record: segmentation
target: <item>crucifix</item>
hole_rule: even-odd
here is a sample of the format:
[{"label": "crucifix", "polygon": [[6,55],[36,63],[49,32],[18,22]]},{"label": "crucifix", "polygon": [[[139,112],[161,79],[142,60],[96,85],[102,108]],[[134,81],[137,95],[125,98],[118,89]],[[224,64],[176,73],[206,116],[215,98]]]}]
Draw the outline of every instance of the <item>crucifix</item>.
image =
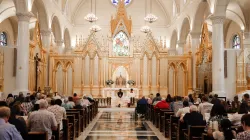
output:
[{"label": "crucifix", "polygon": [[37,52],[35,58],[34,56],[35,66],[35,91],[39,90],[38,89],[38,78],[39,66],[39,62],[42,60],[38,57],[38,53]]}]

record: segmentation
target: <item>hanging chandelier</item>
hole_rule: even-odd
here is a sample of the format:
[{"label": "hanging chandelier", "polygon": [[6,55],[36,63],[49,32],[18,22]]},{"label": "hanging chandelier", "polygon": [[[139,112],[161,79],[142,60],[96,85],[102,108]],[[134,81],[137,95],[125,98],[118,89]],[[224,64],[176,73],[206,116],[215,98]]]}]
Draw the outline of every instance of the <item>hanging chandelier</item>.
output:
[{"label": "hanging chandelier", "polygon": [[147,33],[151,31],[150,27],[146,25],[144,26],[142,26],[140,30],[144,33]]},{"label": "hanging chandelier", "polygon": [[90,30],[94,32],[97,32],[101,30],[101,27],[97,25],[94,25],[90,27]]},{"label": "hanging chandelier", "polygon": [[155,21],[159,18],[157,17],[153,14],[147,14],[147,16],[143,19],[146,21],[150,23],[156,22]]},{"label": "hanging chandelier", "polygon": [[[155,22],[158,18],[156,15],[152,14],[152,0],[150,0],[150,13],[147,14],[144,18],[144,20],[150,23],[151,23]],[[145,8],[147,8],[147,0],[146,3]]]},{"label": "hanging chandelier", "polygon": [[[92,22],[90,23],[97,21],[98,19],[96,15],[92,12],[92,0],[91,1],[91,12],[87,14],[87,15],[83,18],[89,22]],[[96,6],[96,3],[95,4]]]},{"label": "hanging chandelier", "polygon": [[98,20],[98,19],[95,14],[91,13],[88,14],[83,18],[89,22],[94,22]]}]

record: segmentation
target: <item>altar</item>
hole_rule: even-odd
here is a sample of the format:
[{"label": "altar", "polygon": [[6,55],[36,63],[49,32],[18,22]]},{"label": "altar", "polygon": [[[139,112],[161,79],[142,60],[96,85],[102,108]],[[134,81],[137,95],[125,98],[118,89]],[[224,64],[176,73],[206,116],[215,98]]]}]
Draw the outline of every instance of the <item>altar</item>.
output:
[{"label": "altar", "polygon": [[[102,97],[104,98],[111,97],[111,106],[113,107],[119,105],[117,104],[121,104],[121,106],[126,106],[128,102],[129,103],[130,103],[130,99],[131,97],[138,98],[139,98],[139,89],[137,88],[133,88],[133,93],[130,93],[131,88],[103,88],[102,93]],[[123,94],[122,98],[119,98],[117,95],[117,94],[120,89],[122,90]]]},{"label": "altar", "polygon": [[137,88],[132,88],[133,89],[133,93],[130,93],[131,88],[107,88],[103,88],[102,93],[102,97],[105,98],[110,97],[112,98],[117,97],[117,92],[121,89],[123,93],[123,97],[127,97],[129,98],[133,97],[135,98],[139,98],[139,89]]}]

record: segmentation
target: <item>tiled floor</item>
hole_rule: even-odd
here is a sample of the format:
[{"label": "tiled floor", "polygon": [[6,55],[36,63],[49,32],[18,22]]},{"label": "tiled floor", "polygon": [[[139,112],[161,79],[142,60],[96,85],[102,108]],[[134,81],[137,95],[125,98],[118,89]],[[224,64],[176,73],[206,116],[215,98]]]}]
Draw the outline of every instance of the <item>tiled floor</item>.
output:
[{"label": "tiled floor", "polygon": [[157,132],[157,131],[152,124],[142,120],[137,120],[137,122],[134,118],[134,109],[120,109],[114,108],[116,109],[102,110],[101,111],[97,117],[92,123],[85,131],[87,131],[78,139],[80,140],[84,139],[89,140],[160,140],[165,139],[162,135],[161,133]]}]

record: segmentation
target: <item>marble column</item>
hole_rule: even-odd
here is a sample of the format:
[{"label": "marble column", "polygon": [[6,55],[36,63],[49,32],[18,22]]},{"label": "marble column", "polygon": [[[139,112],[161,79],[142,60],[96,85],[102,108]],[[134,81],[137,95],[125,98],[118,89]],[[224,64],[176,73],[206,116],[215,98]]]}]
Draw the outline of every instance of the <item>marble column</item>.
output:
[{"label": "marble column", "polygon": [[64,41],[62,40],[57,40],[55,41],[58,49],[58,53],[61,54],[65,53],[64,52],[64,48],[63,44],[64,46]]},{"label": "marble column", "polygon": [[192,60],[192,81],[193,89],[197,88],[196,87],[196,56],[195,54],[198,47],[199,49],[200,42],[201,32],[192,32],[190,33],[191,35],[192,40],[191,44]]},{"label": "marble column", "polygon": [[30,13],[17,13],[18,21],[18,30],[17,49],[17,57],[16,76],[16,90],[13,92],[16,94],[21,91],[21,92],[26,93],[29,91],[28,88],[29,69],[29,28],[29,21],[32,16],[32,14]]},{"label": "marble column", "polygon": [[45,75],[46,73],[45,85],[48,86],[49,86],[49,64],[50,66],[49,60],[50,62],[49,58],[50,44],[51,31],[49,30],[41,30],[40,32],[41,34],[42,44],[45,49],[46,47],[47,52],[45,58],[46,56],[46,61],[47,67],[46,65],[47,70],[46,68],[46,72]]},{"label": "marble column", "polygon": [[178,48],[177,49],[177,54],[179,55],[183,55],[184,53],[184,51],[185,41],[179,41],[181,40],[177,41]]},{"label": "marble column", "polygon": [[219,97],[226,97],[225,90],[224,68],[224,40],[223,25],[225,18],[224,16],[213,16],[210,18],[212,21],[212,50],[213,48],[212,55],[212,77],[213,93],[219,95]]}]

